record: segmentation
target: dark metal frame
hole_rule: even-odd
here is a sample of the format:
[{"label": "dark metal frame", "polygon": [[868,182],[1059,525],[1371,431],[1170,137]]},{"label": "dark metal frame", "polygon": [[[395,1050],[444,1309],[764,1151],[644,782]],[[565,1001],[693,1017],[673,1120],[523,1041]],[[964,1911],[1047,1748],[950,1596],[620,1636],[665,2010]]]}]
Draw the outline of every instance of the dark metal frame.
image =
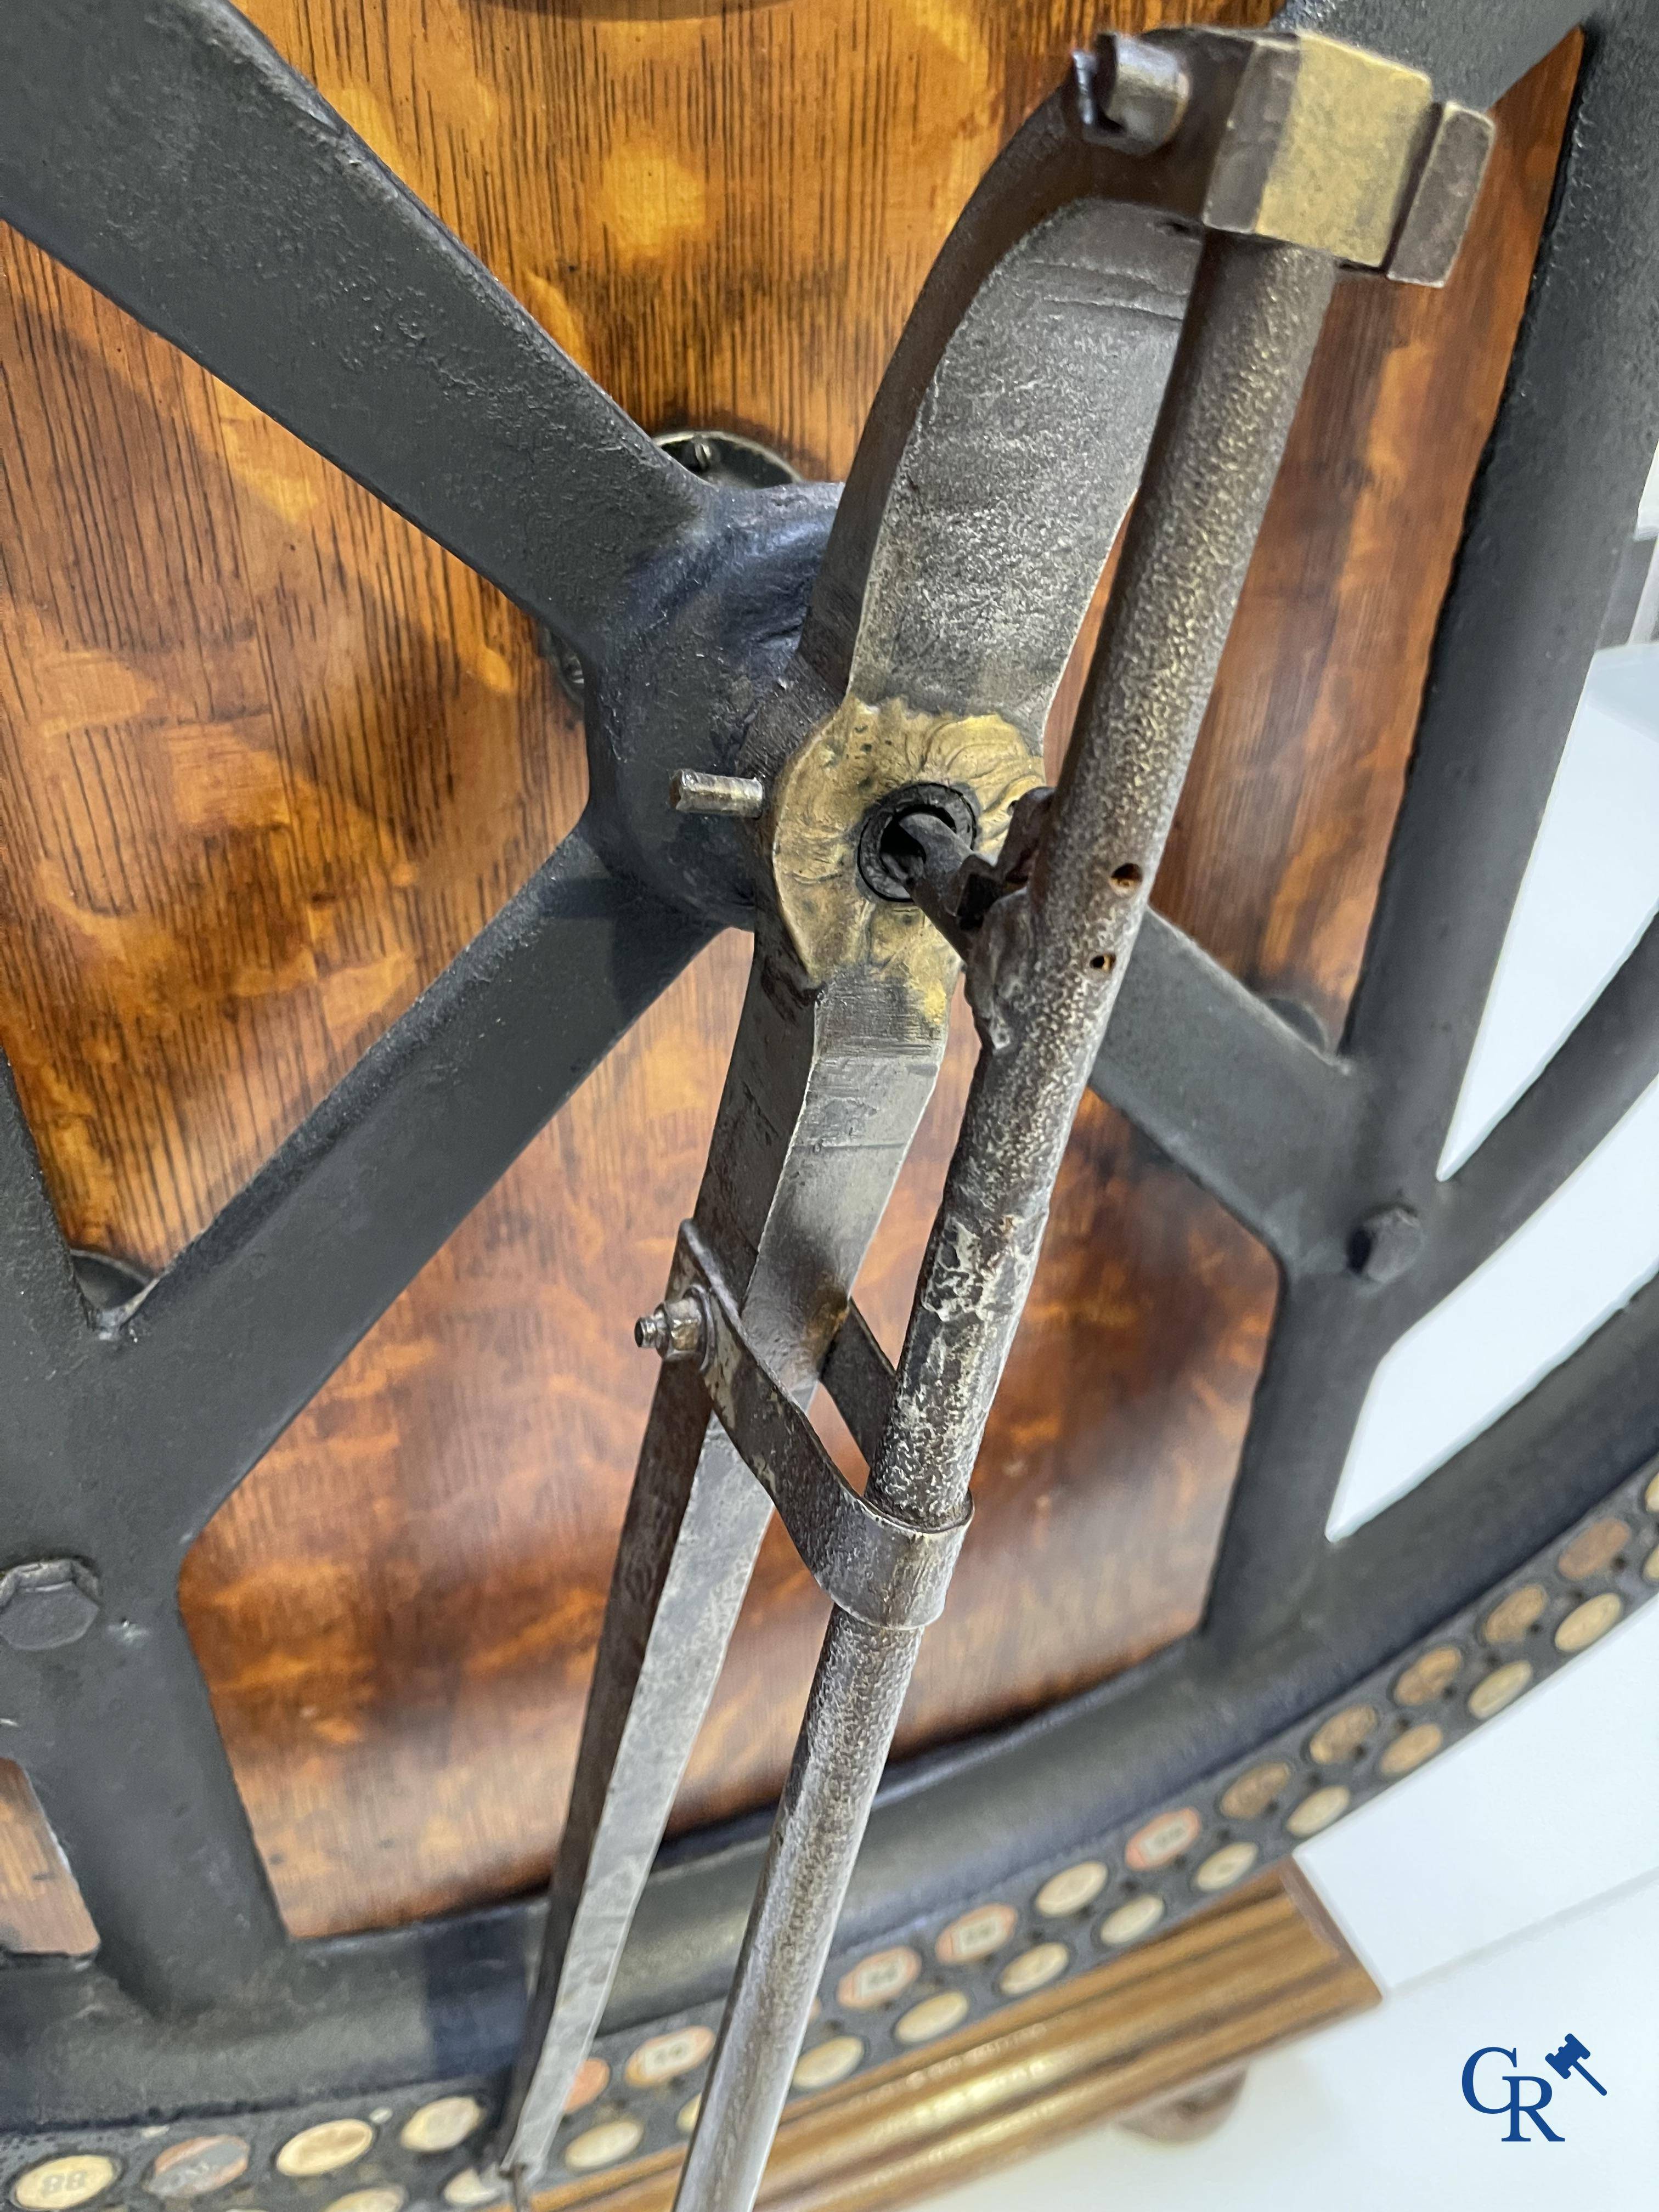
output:
[{"label": "dark metal frame", "polygon": [[[659,455],[222,0],[12,0],[0,20],[0,77],[31,90],[0,125],[0,213],[349,471],[577,647],[588,678],[592,800],[584,823],[150,1291],[112,1311],[82,1300],[10,1085],[0,1103],[3,1560],[76,1559],[96,1575],[100,1612],[78,1639],[40,1651],[0,1645],[0,1707],[100,1935],[95,1961],[11,1960],[0,1972],[0,2117],[21,2150],[66,2124],[285,2106],[408,2083],[499,2077],[519,2036],[538,1911],[515,1905],[376,1935],[296,1944],[285,1937],[176,1607],[179,1562],[223,1498],[589,1069],[748,895],[736,832],[666,810],[671,769],[731,769],[748,717],[787,657],[825,547],[833,494],[713,492]],[[1659,434],[1659,22],[1640,0],[1583,11],[1569,0],[1312,0],[1285,18],[1394,53],[1484,106],[1581,19],[1587,36],[1569,142],[1504,405],[1474,492],[1362,981],[1340,1052],[1317,1051],[1167,925],[1149,923],[1094,1082],[1272,1249],[1285,1285],[1201,1632],[1140,1668],[1026,1725],[903,1769],[878,1800],[842,1925],[844,1946],[874,1940],[1107,1833],[1298,1724],[1513,1573],[1659,1451],[1659,1288],[1648,1288],[1492,1429],[1355,1535],[1328,1546],[1324,1522],[1364,1390],[1382,1354],[1564,1180],[1659,1071],[1659,930],[1651,928],[1545,1072],[1455,1176],[1435,1171],[1486,988]],[[645,1897],[606,2020],[613,2031],[709,2004],[726,1978],[763,1844],[752,1822],[667,1852]],[[861,518],[847,514],[840,571],[856,573]]]}]

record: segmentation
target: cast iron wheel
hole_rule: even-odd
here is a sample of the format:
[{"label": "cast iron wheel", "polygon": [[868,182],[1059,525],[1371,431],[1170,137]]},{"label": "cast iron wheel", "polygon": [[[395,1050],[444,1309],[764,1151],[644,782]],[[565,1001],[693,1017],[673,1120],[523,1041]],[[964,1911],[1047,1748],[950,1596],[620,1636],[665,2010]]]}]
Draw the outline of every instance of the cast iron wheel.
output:
[{"label": "cast iron wheel", "polygon": [[[18,2202],[80,2203],[231,2113],[264,2203],[322,2202],[341,2160],[282,2146],[314,2124],[344,2122],[356,2175],[454,2202],[519,2035],[539,1908],[515,1904],[380,1934],[295,1942],[284,1934],[176,1607],[179,1561],[213,1511],[576,1085],[714,933],[746,911],[740,848],[666,807],[672,769],[730,769],[749,714],[789,658],[830,532],[832,493],[714,489],[664,458],[222,0],[13,0],[0,27],[0,64],[18,99],[0,133],[0,214],[468,562],[572,648],[584,668],[592,795],[584,820],[521,892],[152,1287],[112,1308],[86,1303],[9,1085],[0,1143],[7,1208],[0,1346],[7,1578],[0,1587],[0,1699],[100,1937],[93,1960],[9,1960],[0,1973],[0,2108],[5,2184],[61,2154],[110,2160]],[[1361,985],[1339,1051],[1310,1043],[1167,924],[1149,921],[1095,1085],[1276,1255],[1284,1287],[1202,1631],[1096,1692],[893,1774],[875,1814],[824,1994],[826,2034],[852,2018],[867,2064],[899,2047],[849,1978],[866,1953],[932,1948],[964,1899],[1006,1901],[1031,1941],[1063,1942],[1074,1970],[1194,1907],[1492,1716],[1659,1587],[1659,1284],[1651,1283],[1511,1410],[1401,1501],[1335,1545],[1324,1524],[1362,1400],[1384,1352],[1538,1208],[1659,1073],[1659,924],[1646,933],[1545,1072],[1449,1181],[1436,1168],[1491,976],[1659,431],[1651,370],[1659,202],[1659,27],[1639,0],[1536,0],[1424,12],[1400,0],[1304,0],[1285,15],[1426,67],[1440,89],[1485,106],[1581,19],[1588,32],[1575,118],[1503,410],[1474,493]],[[666,2148],[696,2075],[623,2089],[623,2063],[644,2036],[714,2022],[763,1842],[752,1822],[675,1846],[649,1887],[600,2045],[626,2148]],[[940,1960],[935,1979],[994,2010],[1013,1936],[990,1960]]]}]

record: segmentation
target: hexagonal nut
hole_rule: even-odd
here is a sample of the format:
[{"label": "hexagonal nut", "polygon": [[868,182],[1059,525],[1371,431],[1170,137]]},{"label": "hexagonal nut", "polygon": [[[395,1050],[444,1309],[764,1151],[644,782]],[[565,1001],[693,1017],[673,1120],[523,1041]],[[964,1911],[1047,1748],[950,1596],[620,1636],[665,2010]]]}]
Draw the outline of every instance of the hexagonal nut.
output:
[{"label": "hexagonal nut", "polygon": [[33,1651],[56,1648],[75,1642],[84,1634],[99,1612],[100,1589],[96,1575],[76,1560],[58,1559],[19,1565],[0,1575],[0,1638],[17,1650]]}]

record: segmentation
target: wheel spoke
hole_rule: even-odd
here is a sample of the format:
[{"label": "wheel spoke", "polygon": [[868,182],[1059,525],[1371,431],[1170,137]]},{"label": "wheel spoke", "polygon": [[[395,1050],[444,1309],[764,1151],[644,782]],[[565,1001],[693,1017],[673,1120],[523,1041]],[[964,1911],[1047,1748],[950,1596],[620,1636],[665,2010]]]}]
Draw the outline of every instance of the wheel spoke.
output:
[{"label": "wheel spoke", "polygon": [[1659,305],[1659,267],[1651,251],[1652,207],[1659,198],[1659,147],[1648,126],[1659,64],[1659,27],[1627,11],[1620,40],[1588,55],[1572,134],[1499,417],[1470,503],[1464,541],[1437,639],[1412,767],[1349,1030],[1350,1049],[1376,1075],[1376,1108],[1370,1149],[1377,1187],[1432,1178],[1519,887],[1601,629],[1641,486],[1659,437],[1659,385],[1653,374],[1650,331]]},{"label": "wheel spoke", "polygon": [[85,1336],[85,1311],[73,1277],[69,1253],[42,1177],[38,1156],[18,1099],[9,1063],[0,1053],[0,1403],[6,1405],[9,1437],[0,1447],[0,1483],[3,1483],[6,1456],[25,1458],[32,1448],[24,1432],[49,1394],[69,1352]]},{"label": "wheel spoke", "polygon": [[106,1416],[111,1436],[150,1468],[152,1534],[177,1556],[279,1432],[592,1068],[706,941],[708,930],[609,873],[578,829],[546,866],[375,1046],[157,1285],[133,1317],[131,1345],[110,1369]]},{"label": "wheel spoke", "polygon": [[1550,1060],[1446,1187],[1449,1228],[1437,1245],[1436,1257],[1450,1288],[1498,1249],[1577,1170],[1659,1074],[1659,924],[1656,918]]},{"label": "wheel spoke", "polygon": [[287,1942],[191,1646],[169,1590],[152,1611],[127,1604],[118,1577],[107,1577],[102,1613],[81,1640],[51,1652],[15,1652],[0,1645],[0,1679],[9,1715],[22,1723],[14,1741],[99,1934],[99,1964],[149,2009],[176,2014],[234,2000]]},{"label": "wheel spoke", "polygon": [[624,616],[630,575],[695,520],[707,497],[598,388],[226,0],[10,0],[0,16],[0,75],[11,88],[0,131],[0,215],[359,480],[580,647],[595,647]]},{"label": "wheel spoke", "polygon": [[1255,1643],[1296,1616],[1328,1553],[1325,1526],[1371,1376],[1397,1330],[1366,1286],[1349,1274],[1293,1278],[1286,1285],[1258,1385],[1216,1564],[1206,1626],[1218,1648],[1231,1650]]},{"label": "wheel spoke", "polygon": [[1320,1184],[1320,1166],[1346,1158],[1359,1085],[1351,1067],[1321,1053],[1153,909],[1147,916],[1091,1084],[1291,1267],[1332,1234],[1328,1194]]}]

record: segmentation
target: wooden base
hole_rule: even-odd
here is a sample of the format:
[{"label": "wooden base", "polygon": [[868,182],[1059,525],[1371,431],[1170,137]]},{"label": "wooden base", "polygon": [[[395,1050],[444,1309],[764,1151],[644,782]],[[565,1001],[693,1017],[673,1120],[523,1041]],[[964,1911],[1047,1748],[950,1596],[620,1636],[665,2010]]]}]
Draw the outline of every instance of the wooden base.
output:
[{"label": "wooden base", "polygon": [[[1110,2119],[1145,2120],[1145,2131],[1170,2136],[1158,2122],[1170,2106],[1225,2087],[1252,2058],[1290,2039],[1370,2007],[1379,1992],[1300,1877],[1291,1869],[1265,1878],[1163,1939],[1052,1992],[1029,2000],[910,2060],[793,2106],[781,2129],[759,2201],[765,2212],[860,2212],[907,2204]],[[672,2198],[679,2160],[660,2156],[557,2189],[538,2199],[538,2212],[601,2205],[606,2212],[665,2212]]]}]

